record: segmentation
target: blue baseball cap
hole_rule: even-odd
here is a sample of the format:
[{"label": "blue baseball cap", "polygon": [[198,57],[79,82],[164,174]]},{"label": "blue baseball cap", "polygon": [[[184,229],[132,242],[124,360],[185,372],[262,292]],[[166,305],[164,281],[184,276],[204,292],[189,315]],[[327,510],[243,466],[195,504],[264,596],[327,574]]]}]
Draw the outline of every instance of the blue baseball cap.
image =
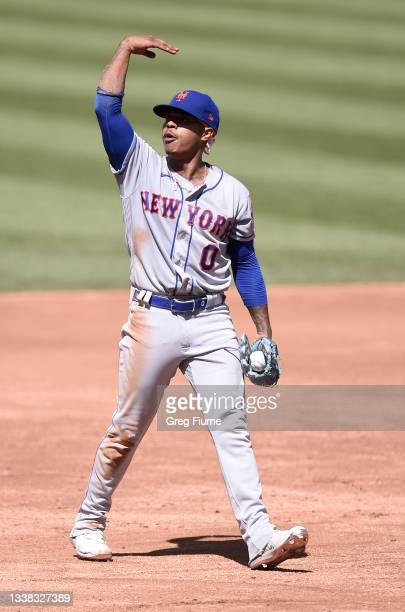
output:
[{"label": "blue baseball cap", "polygon": [[172,99],[169,104],[164,104],[158,105],[153,108],[154,113],[159,116],[165,118],[168,112],[173,109],[181,110],[191,115],[203,123],[211,127],[218,132],[219,123],[220,119],[219,114],[219,109],[209,95],[193,90],[185,90],[177,93]]}]

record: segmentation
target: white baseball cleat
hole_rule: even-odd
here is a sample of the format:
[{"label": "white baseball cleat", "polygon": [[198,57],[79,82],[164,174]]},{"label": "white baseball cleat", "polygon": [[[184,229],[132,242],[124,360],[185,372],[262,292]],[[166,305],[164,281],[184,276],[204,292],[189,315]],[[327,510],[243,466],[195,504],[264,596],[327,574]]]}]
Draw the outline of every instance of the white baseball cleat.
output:
[{"label": "white baseball cleat", "polygon": [[271,540],[263,550],[253,559],[249,563],[249,567],[254,570],[259,568],[268,569],[275,567],[282,562],[288,559],[296,557],[305,556],[305,550],[308,539],[308,532],[306,528],[302,526],[296,526],[288,530],[281,530],[275,529],[274,534]]},{"label": "white baseball cleat", "polygon": [[81,559],[99,561],[112,559],[112,552],[108,545],[105,543],[103,530],[97,529],[85,529],[78,532],[79,534],[74,537],[70,537],[72,544],[76,551],[77,557]]}]

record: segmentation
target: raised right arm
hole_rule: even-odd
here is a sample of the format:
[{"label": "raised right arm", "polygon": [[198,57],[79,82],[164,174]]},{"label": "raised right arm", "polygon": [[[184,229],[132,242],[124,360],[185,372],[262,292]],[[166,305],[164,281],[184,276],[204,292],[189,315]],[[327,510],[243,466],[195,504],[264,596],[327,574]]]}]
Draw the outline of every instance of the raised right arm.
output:
[{"label": "raised right arm", "polygon": [[111,93],[119,94],[123,94],[125,86],[125,80],[128,68],[129,61],[131,54],[140,55],[153,59],[157,55],[149,48],[155,48],[160,49],[170,54],[175,55],[180,49],[173,46],[168,42],[150,35],[144,35],[142,36],[129,36],[123,39],[116,50],[111,60],[104,70],[98,84],[100,88]]},{"label": "raised right arm", "polygon": [[115,170],[120,170],[135,136],[133,128],[121,110],[125,86],[125,80],[131,54],[143,55],[149,58],[153,58],[157,55],[149,48],[157,48],[174,55],[180,50],[163,40],[150,36],[129,36],[122,40],[110,61],[103,71],[98,85],[95,103],[95,110],[102,134],[104,146],[111,164]]}]

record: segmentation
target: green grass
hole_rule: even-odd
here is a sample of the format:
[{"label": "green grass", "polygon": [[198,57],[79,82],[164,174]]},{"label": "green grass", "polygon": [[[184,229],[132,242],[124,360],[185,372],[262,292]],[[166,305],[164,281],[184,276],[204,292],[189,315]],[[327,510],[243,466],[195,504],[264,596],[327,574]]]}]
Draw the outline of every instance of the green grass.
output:
[{"label": "green grass", "polygon": [[128,286],[128,259],[124,241],[119,198],[108,169],[92,107],[95,87],[100,73],[121,37],[129,33],[155,32],[183,49],[177,57],[161,56],[154,61],[134,57],[129,70],[125,111],[142,136],[161,152],[160,121],[151,113],[151,107],[181,89],[192,88],[209,91],[222,109],[222,125],[212,160],[246,183],[254,198],[258,254],[268,282],[284,283],[404,280],[405,242],[405,75],[403,69],[405,54],[405,4],[397,0],[251,0],[205,1],[203,5],[184,0],[140,2],[129,0],[35,0],[2,0],[0,7],[0,69],[3,77],[0,101],[0,290]]}]

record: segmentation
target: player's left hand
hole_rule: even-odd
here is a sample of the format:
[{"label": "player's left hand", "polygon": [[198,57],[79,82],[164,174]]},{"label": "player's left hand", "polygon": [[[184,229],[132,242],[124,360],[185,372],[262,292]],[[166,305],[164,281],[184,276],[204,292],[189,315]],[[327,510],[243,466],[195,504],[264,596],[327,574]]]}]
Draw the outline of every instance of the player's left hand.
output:
[{"label": "player's left hand", "polygon": [[[276,342],[271,339],[266,337],[262,337],[258,339],[251,345],[246,335],[247,334],[243,334],[239,345],[242,369],[244,374],[248,377],[250,381],[256,385],[263,386],[271,386],[276,385],[279,379],[281,371],[279,361],[279,354]],[[257,351],[262,351],[265,362],[263,369],[260,371],[255,371],[252,367],[250,356]]]}]

